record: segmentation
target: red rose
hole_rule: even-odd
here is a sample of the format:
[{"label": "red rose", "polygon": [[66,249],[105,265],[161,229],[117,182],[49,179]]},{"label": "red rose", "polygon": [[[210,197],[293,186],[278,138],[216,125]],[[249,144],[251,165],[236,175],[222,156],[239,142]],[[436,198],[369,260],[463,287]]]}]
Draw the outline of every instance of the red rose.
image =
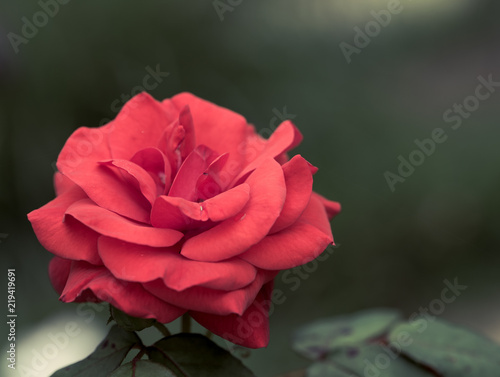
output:
[{"label": "red rose", "polygon": [[341,210],[339,204],[329,201],[312,191],[313,175],[317,170],[299,155],[289,160],[285,153],[300,143],[302,136],[290,121],[283,122],[268,140],[262,139],[242,116],[185,92],[159,103],[146,94],[139,94],[127,103],[114,121],[100,128],[79,128],[70,136],[58,158],[55,179],[56,198],[41,208],[30,213],[28,217],[41,244],[54,255],[49,268],[51,281],[64,302],[105,301],[134,317],[154,318],[163,323],[170,322],[187,312],[198,322],[214,333],[241,345],[254,348],[266,346],[269,339],[267,312],[273,281],[279,270],[288,269],[313,260],[333,241],[329,220]]}]

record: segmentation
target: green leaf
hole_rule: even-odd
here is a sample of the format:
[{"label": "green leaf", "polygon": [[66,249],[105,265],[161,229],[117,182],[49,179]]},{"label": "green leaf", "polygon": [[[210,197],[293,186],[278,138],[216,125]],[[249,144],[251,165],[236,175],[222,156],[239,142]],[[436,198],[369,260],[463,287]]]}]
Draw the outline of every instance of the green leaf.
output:
[{"label": "green leaf", "polygon": [[154,361],[163,364],[173,371],[175,376],[180,377],[232,377],[236,376],[241,377],[255,377],[252,372],[245,367],[242,362],[204,336],[199,334],[189,334],[184,333],[164,338],[148,348],[150,358]]},{"label": "green leaf", "polygon": [[426,365],[430,367],[442,376],[465,377],[493,377],[500,376],[500,346],[492,341],[471,331],[458,327],[437,319],[432,322],[422,318],[410,324],[402,324],[394,328],[389,335],[390,342],[394,344],[401,344],[402,352],[415,361]]},{"label": "green leaf", "polygon": [[176,377],[173,373],[163,365],[149,361],[144,360],[140,360],[136,362],[132,362],[125,364],[117,369],[107,377]]},{"label": "green leaf", "polygon": [[156,319],[144,319],[140,318],[132,317],[118,309],[110,305],[110,309],[111,315],[118,325],[127,331],[140,331],[153,325]]},{"label": "green leaf", "polygon": [[346,347],[328,356],[325,360],[316,363],[309,367],[307,371],[307,377],[431,377],[435,375],[401,356],[379,345],[372,344],[350,347]]},{"label": "green leaf", "polygon": [[107,336],[98,346],[92,354],[85,359],[72,365],[63,368],[53,374],[52,377],[105,377],[119,366],[132,347],[137,344],[141,344],[140,340],[136,334],[131,332],[126,331],[115,325],[110,330]]},{"label": "green leaf", "polygon": [[319,360],[332,351],[341,347],[354,344],[380,336],[387,332],[391,326],[401,319],[401,315],[398,311],[390,309],[372,309],[355,313],[351,315],[334,317],[330,319],[325,319],[314,322],[298,330],[293,337],[293,349],[300,354],[309,359],[315,360]]}]

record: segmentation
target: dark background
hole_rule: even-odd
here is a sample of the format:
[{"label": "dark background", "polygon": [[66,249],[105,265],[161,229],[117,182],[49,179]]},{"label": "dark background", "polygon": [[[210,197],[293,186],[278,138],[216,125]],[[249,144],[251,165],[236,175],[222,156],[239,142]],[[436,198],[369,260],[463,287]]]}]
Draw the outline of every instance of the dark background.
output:
[{"label": "dark background", "polygon": [[[66,308],[50,286],[46,267],[51,255],[38,244],[25,215],[53,198],[53,164],[67,137],[79,126],[97,126],[117,115],[110,104],[142,83],[148,66],[171,74],[150,93],[159,100],[185,90],[241,113],[260,130],[271,127],[277,112],[287,112],[304,135],[303,144],[295,150],[321,169],[315,177],[315,190],[342,203],[343,211],[331,224],[339,248],[303,280],[297,289],[279,277],[276,286],[285,292],[286,300],[271,317],[271,343],[267,350],[252,351],[247,361],[260,377],[270,376],[307,365],[289,349],[289,336],[294,328],[314,319],[376,306],[399,307],[407,316],[440,296],[444,279],[457,280],[469,288],[453,303],[448,305],[441,317],[472,327],[500,341],[498,291],[500,280],[499,229],[500,150],[499,145],[500,87],[454,131],[443,119],[444,111],[475,93],[479,75],[500,82],[500,5],[496,0],[401,1],[402,12],[392,15],[391,21],[348,64],[339,46],[342,41],[353,45],[356,27],[363,29],[373,17],[369,12],[387,9],[387,1],[332,1],[308,0],[234,1],[221,0],[231,9],[219,16],[212,1],[69,1],[16,53],[7,36],[10,31],[21,36],[24,16],[31,20],[41,6],[35,1],[0,0],[0,258],[3,267],[17,269],[19,318],[18,333],[29,333],[40,321]],[[383,175],[387,170],[397,174],[400,154],[406,159],[416,147],[413,140],[429,138],[436,127],[443,128],[449,137],[392,193]]]}]

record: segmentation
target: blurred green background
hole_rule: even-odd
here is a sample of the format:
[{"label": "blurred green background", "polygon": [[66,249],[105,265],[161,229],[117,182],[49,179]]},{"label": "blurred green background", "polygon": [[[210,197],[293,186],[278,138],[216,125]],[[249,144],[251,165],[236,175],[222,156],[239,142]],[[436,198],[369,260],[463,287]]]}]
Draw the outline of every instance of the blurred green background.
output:
[{"label": "blurred green background", "polygon": [[[287,114],[304,134],[303,144],[295,150],[320,168],[315,177],[315,191],[342,203],[343,212],[332,224],[338,248],[293,290],[293,285],[278,276],[277,287],[285,291],[286,301],[271,316],[271,342],[268,349],[255,351],[244,361],[264,377],[303,367],[306,363],[288,349],[291,329],[317,318],[375,306],[398,307],[408,315],[440,296],[444,278],[469,286],[459,299],[447,306],[442,317],[464,324],[500,341],[499,267],[500,151],[500,87],[455,130],[442,118],[445,111],[475,93],[479,76],[500,81],[500,3],[493,0],[461,0],[447,1],[401,0],[399,11],[348,62],[339,45],[343,42],[353,45],[357,26],[362,30],[375,19],[372,13],[387,9],[389,1],[268,0],[264,1],[103,1],[68,2],[15,52],[7,33],[22,35],[23,24],[43,8],[35,1],[1,0],[0,11],[0,258],[3,268],[17,268],[18,334],[25,335],[43,320],[63,310],[75,311],[58,302],[49,282],[46,267],[51,255],[38,244],[25,215],[53,198],[52,178],[54,161],[68,136],[79,126],[97,126],[116,115],[116,103],[142,83],[149,66],[170,74],[149,93],[159,100],[185,90],[240,113],[259,129],[272,128],[279,116]],[[429,138],[436,127],[443,128],[449,138],[392,192],[383,176],[386,171],[397,173],[400,155],[407,159],[416,147],[413,140]]]}]

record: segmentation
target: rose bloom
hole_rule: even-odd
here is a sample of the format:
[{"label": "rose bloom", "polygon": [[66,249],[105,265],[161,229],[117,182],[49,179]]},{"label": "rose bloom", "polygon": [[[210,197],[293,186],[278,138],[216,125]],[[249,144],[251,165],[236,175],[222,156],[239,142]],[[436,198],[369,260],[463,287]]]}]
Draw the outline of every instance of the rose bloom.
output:
[{"label": "rose bloom", "polygon": [[287,152],[299,144],[303,137],[290,121],[284,121],[266,141],[238,114],[185,92],[159,103],[144,92],[130,100],[113,121],[100,128],[79,128],[70,136],[59,155],[54,179],[56,198],[28,215],[40,243],[55,256],[49,266],[50,280],[64,302],[107,302],[134,317],[153,318],[165,324],[186,313],[212,332],[237,344],[252,348],[265,347],[269,340],[268,312],[271,306],[273,280],[279,271],[304,264],[316,258],[333,240],[329,220],[340,211],[340,205],[312,192],[313,176],[317,169],[299,155],[289,159]]}]

